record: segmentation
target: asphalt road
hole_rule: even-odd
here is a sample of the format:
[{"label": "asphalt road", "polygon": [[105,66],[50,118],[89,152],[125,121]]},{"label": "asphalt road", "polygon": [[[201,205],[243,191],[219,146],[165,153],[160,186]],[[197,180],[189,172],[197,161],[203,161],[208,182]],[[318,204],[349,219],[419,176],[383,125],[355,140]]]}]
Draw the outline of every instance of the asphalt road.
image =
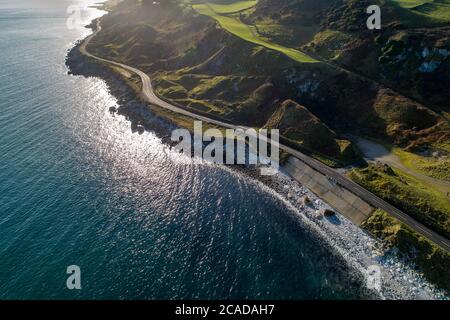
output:
[{"label": "asphalt road", "polygon": [[[449,252],[450,252],[450,241],[446,238],[438,234],[425,226],[407,214],[386,202],[380,198],[321,162],[285,145],[280,144],[278,148],[296,157],[317,171],[336,181],[341,186],[347,189],[376,208],[380,208],[396,218],[426,238],[430,240]],[[233,129],[246,129],[245,127],[239,126],[202,116],[171,104],[157,97],[152,86],[151,80],[147,74],[136,68],[120,63],[95,56],[89,53],[86,48],[89,43],[101,29],[99,21],[97,19],[97,29],[93,34],[86,38],[80,47],[80,52],[85,55],[94,59],[117,66],[134,73],[140,76],[143,85],[142,95],[145,100],[150,103],[177,113],[202,121],[222,127]]]}]

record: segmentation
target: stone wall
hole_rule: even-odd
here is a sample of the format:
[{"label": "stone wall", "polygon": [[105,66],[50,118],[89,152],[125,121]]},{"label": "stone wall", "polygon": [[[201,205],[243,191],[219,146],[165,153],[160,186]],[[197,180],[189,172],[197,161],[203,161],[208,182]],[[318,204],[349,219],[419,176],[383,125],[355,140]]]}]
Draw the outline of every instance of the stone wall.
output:
[{"label": "stone wall", "polygon": [[316,171],[303,162],[294,157],[290,156],[283,169],[294,179],[309,189],[339,213],[346,217],[358,226],[371,215],[374,210],[370,205],[346,189],[340,186],[321,173]]}]

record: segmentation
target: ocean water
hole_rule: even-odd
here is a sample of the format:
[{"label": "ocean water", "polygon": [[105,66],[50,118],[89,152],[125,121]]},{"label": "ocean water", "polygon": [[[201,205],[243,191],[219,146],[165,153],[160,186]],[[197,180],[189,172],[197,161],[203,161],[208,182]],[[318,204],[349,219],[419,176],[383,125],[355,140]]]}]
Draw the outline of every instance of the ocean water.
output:
[{"label": "ocean water", "polygon": [[[66,53],[76,40],[85,36],[90,32],[82,27],[70,31],[66,26],[67,7],[74,4],[88,6],[96,1],[52,1],[0,0],[0,299],[70,299],[74,298],[101,299],[223,298],[320,299],[378,298],[376,294],[368,292],[361,271],[351,265],[343,253],[329,245],[322,235],[302,220],[292,207],[267,188],[249,178],[222,167],[198,163],[190,163],[169,149],[152,133],[134,134],[125,118],[111,116],[107,110],[117,102],[101,79],[69,76],[64,62]],[[66,289],[66,268],[71,265],[81,266],[82,290]],[[88,20],[102,14],[98,9],[86,9],[83,16]]]}]

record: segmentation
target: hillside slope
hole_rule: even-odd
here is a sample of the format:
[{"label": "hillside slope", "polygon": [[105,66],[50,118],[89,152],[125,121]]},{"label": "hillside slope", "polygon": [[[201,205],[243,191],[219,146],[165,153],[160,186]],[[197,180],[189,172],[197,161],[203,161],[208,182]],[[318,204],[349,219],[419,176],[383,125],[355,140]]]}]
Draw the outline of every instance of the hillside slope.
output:
[{"label": "hillside slope", "polygon": [[[405,147],[417,147],[429,145],[445,136],[448,129],[448,123],[438,109],[423,103],[413,94],[402,95],[401,90],[393,90],[376,79],[381,76],[370,74],[364,78],[347,70],[333,67],[328,64],[302,64],[281,53],[254,44],[218,28],[214,20],[199,14],[185,1],[164,1],[160,2],[128,0],[119,4],[116,9],[102,20],[104,29],[92,45],[97,54],[138,66],[152,74],[159,93],[166,98],[195,109],[236,120],[243,112],[242,123],[249,125],[258,124],[257,118],[269,119],[274,108],[260,109],[254,120],[245,117],[247,103],[257,95],[256,89],[267,84],[274,85],[274,98],[283,101],[289,99],[300,103],[326,125],[337,132],[356,132]],[[309,0],[295,1],[277,0],[277,5],[271,0],[259,0],[255,6],[239,12],[237,18],[246,23],[253,21],[257,27],[270,19],[282,26],[288,26],[294,30],[309,26],[313,34],[304,47],[318,56],[336,56],[327,52],[331,42],[336,42],[336,36],[321,37],[323,27],[330,15],[339,15],[339,10],[333,8],[343,1],[348,9],[342,15],[349,15],[356,1],[325,0],[315,1]],[[340,54],[336,64],[345,66],[345,56],[350,53],[354,61],[359,55],[354,54],[356,44],[347,52]],[[385,48],[379,68],[383,68],[390,55]],[[340,37],[351,42],[359,41],[359,36],[352,34]],[[440,96],[429,101],[446,100]],[[421,89],[429,95],[431,90]],[[330,10],[327,15],[323,15],[324,10]],[[371,73],[361,69],[359,73]],[[336,30],[345,28],[339,25]],[[337,21],[346,21],[345,17]]]}]

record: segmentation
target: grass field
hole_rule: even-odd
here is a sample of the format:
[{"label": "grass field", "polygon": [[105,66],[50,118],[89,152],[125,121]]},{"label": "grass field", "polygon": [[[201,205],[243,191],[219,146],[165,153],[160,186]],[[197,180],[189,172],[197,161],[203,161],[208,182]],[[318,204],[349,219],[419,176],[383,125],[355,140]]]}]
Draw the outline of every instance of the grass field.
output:
[{"label": "grass field", "polygon": [[[403,150],[399,148],[395,148],[391,151],[399,157],[402,163],[407,167],[417,172],[428,176],[437,179],[445,181],[450,181],[450,158],[445,158],[437,159],[433,157],[426,157],[411,153]],[[450,192],[450,186],[448,191]]]},{"label": "grass field", "polygon": [[386,167],[382,165],[370,165],[369,167],[361,169],[354,169],[348,174],[351,179],[370,191],[402,210],[406,212],[439,233],[446,236],[450,235],[450,203],[446,196],[418,179],[399,170]]},{"label": "grass field", "polygon": [[398,3],[401,6],[405,8],[414,8],[421,5],[434,2],[434,0],[393,0],[393,1]]},{"label": "grass field", "polygon": [[258,1],[256,0],[252,0],[248,1],[238,1],[228,4],[218,4],[210,3],[209,5],[212,10],[218,14],[230,14],[235,13],[249,9],[256,5]]},{"label": "grass field", "polygon": [[450,0],[390,0],[396,3],[402,7],[424,15],[440,21],[450,21]]},{"label": "grass field", "polygon": [[[222,28],[244,40],[284,54],[290,58],[300,63],[315,63],[319,61],[307,55],[300,51],[271,42],[257,34],[256,29],[252,26],[245,24],[236,17],[228,15],[226,15],[234,12],[243,10],[243,8],[251,8],[250,3],[256,4],[257,1],[240,1],[227,5],[214,5],[209,3],[193,5],[193,7],[199,14],[206,15],[216,20]],[[219,11],[216,11],[217,6]]]}]

